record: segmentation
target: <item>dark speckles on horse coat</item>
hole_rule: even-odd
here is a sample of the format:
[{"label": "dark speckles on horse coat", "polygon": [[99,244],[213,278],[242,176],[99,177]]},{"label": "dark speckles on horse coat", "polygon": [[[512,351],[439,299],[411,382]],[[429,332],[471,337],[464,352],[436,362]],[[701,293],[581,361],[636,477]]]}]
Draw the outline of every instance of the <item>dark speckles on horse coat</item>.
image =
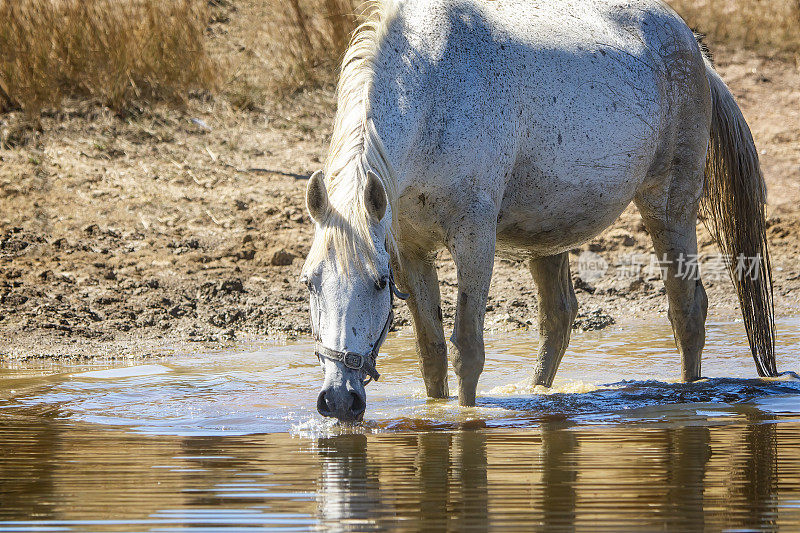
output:
[{"label": "dark speckles on horse coat", "polygon": [[[395,236],[398,283],[409,292],[423,377],[430,397],[448,396],[446,344],[440,319],[438,282],[431,258],[436,249],[448,248],[457,266],[459,294],[452,340],[460,403],[472,406],[484,361],[483,320],[495,254],[527,259],[539,291],[540,349],[532,371],[536,382],[549,386],[566,347],[577,304],[571,284],[567,251],[602,232],[635,200],[660,254],[696,254],[695,222],[702,191],[713,114],[725,114],[737,135],[725,137],[744,163],[756,162],[742,171],[740,198],[763,187],[750,134],[729,92],[703,56],[691,30],[668,6],[658,0],[573,0],[565,2],[535,2],[528,0],[408,0],[383,4],[370,30],[371,46],[358,32],[356,44],[368,61],[346,63],[343,69],[337,125],[329,160],[345,171],[327,177],[329,187],[350,191],[333,201],[334,209],[349,211],[363,199],[363,169],[374,166],[389,195],[388,215],[375,223],[375,235]],[[687,380],[697,377],[704,336],[705,296],[702,285],[679,280],[672,271],[665,281],[670,302],[670,313]],[[331,335],[341,346],[365,346],[372,332],[359,329],[359,336]],[[326,316],[332,328],[363,316],[370,303],[365,295],[353,317]],[[315,238],[316,264],[324,259],[324,223]],[[351,86],[359,75],[364,81],[362,92]],[[751,200],[752,214],[759,211],[759,196]],[[738,172],[733,166],[710,177]],[[740,223],[758,224],[757,214]],[[368,94],[362,106],[352,100]]]}]

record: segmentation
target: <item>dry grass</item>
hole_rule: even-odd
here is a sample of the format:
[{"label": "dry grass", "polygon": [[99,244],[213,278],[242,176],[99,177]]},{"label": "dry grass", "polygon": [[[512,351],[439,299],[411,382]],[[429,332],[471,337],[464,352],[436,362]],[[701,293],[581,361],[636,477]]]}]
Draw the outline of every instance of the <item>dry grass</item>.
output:
[{"label": "dry grass", "polygon": [[800,0],[667,0],[671,5],[687,22],[693,28],[708,36],[711,42],[752,49],[766,53],[776,53],[800,54]]},{"label": "dry grass", "polygon": [[64,97],[75,96],[97,100],[116,109],[153,99],[181,100],[192,89],[207,89],[214,85],[216,71],[205,50],[205,31],[207,19],[203,0],[0,0],[0,89],[0,111],[18,108],[34,114],[44,107],[58,106]]},{"label": "dry grass", "polygon": [[357,22],[355,0],[270,0],[277,19],[274,24],[270,24],[267,36],[275,48],[275,61],[278,89],[299,88],[311,83],[331,80],[330,72],[335,71],[338,63],[349,41],[349,36]]},{"label": "dry grass", "polygon": [[[277,96],[283,97],[307,88],[330,84],[335,81],[340,60],[349,41],[350,34],[358,22],[360,10],[363,0],[239,0],[233,3],[240,9],[236,18],[241,26],[234,31],[240,36],[242,48],[246,48],[246,56],[234,64],[229,70],[231,83],[226,92],[233,93],[233,103],[238,107],[247,107],[250,103],[250,96],[256,100]],[[260,20],[260,25],[247,21]],[[259,94],[259,87],[266,94]]]},{"label": "dry grass", "polygon": [[[254,108],[304,89],[331,84],[364,0],[0,0],[0,107],[0,112],[19,108],[34,114],[44,107],[57,107],[66,95],[93,99],[116,109],[160,99],[183,100],[190,90],[215,88],[217,78],[224,78],[224,95],[235,108]],[[753,48],[766,52],[800,53],[800,0],[668,0],[692,27],[708,35],[711,42]],[[208,4],[227,13],[216,34],[209,26]],[[210,58],[208,47],[221,51]]]}]

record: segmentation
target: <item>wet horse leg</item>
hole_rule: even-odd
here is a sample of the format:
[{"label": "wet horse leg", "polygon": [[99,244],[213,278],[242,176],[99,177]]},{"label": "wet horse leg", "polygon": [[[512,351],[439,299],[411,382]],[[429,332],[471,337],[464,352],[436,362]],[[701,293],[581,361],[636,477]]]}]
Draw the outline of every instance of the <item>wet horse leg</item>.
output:
[{"label": "wet horse leg", "polygon": [[447,398],[449,394],[447,378],[447,347],[443,329],[438,278],[431,255],[419,256],[401,253],[401,262],[402,268],[397,270],[401,287],[411,295],[407,301],[411,313],[415,331],[418,357],[428,397],[435,398]]},{"label": "wet horse leg", "polygon": [[701,375],[701,355],[705,340],[705,324],[708,303],[706,293],[700,280],[697,259],[697,245],[696,224],[698,207],[703,185],[703,175],[702,166],[691,169],[674,168],[663,184],[637,193],[635,202],[641,213],[646,227],[653,241],[654,247],[660,261],[669,305],[668,313],[677,346],[682,358],[682,380],[687,381],[698,380]]},{"label": "wet horse leg", "polygon": [[538,289],[539,333],[539,349],[533,375],[534,383],[538,385],[551,386],[561,360],[569,343],[571,328],[577,313],[577,303],[570,276],[568,251],[554,256],[530,260],[530,270]]},{"label": "wet horse leg", "polygon": [[463,217],[456,228],[452,229],[447,243],[457,269],[458,290],[454,330],[451,339],[454,349],[453,365],[459,381],[459,404],[463,406],[474,406],[475,402],[478,380],[484,366],[485,354],[483,331],[486,306],[494,261],[497,211],[494,204],[479,202],[464,210]]}]

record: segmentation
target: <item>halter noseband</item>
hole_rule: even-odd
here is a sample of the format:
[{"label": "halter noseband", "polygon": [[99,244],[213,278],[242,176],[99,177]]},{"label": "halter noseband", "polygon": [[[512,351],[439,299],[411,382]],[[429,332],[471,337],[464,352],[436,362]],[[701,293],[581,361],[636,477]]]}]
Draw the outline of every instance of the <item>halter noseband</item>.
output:
[{"label": "halter noseband", "polygon": [[315,354],[321,362],[325,359],[340,362],[350,369],[362,372],[368,376],[363,385],[366,385],[373,380],[378,381],[380,376],[376,368],[376,363],[378,352],[390,329],[394,316],[393,310],[394,296],[405,301],[410,295],[399,291],[394,281],[391,265],[389,265],[388,283],[390,291],[390,310],[384,325],[379,336],[372,346],[371,350],[366,355],[346,350],[340,351],[329,348],[323,345],[319,333],[312,320],[312,325],[315,344]]}]

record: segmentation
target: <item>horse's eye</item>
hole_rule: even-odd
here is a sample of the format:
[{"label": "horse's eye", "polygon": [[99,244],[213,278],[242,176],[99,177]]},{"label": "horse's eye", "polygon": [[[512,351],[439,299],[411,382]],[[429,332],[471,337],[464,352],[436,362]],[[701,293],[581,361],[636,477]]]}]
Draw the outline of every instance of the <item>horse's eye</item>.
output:
[{"label": "horse's eye", "polygon": [[377,290],[383,290],[386,286],[388,281],[388,277],[386,276],[382,276],[375,284]]}]

